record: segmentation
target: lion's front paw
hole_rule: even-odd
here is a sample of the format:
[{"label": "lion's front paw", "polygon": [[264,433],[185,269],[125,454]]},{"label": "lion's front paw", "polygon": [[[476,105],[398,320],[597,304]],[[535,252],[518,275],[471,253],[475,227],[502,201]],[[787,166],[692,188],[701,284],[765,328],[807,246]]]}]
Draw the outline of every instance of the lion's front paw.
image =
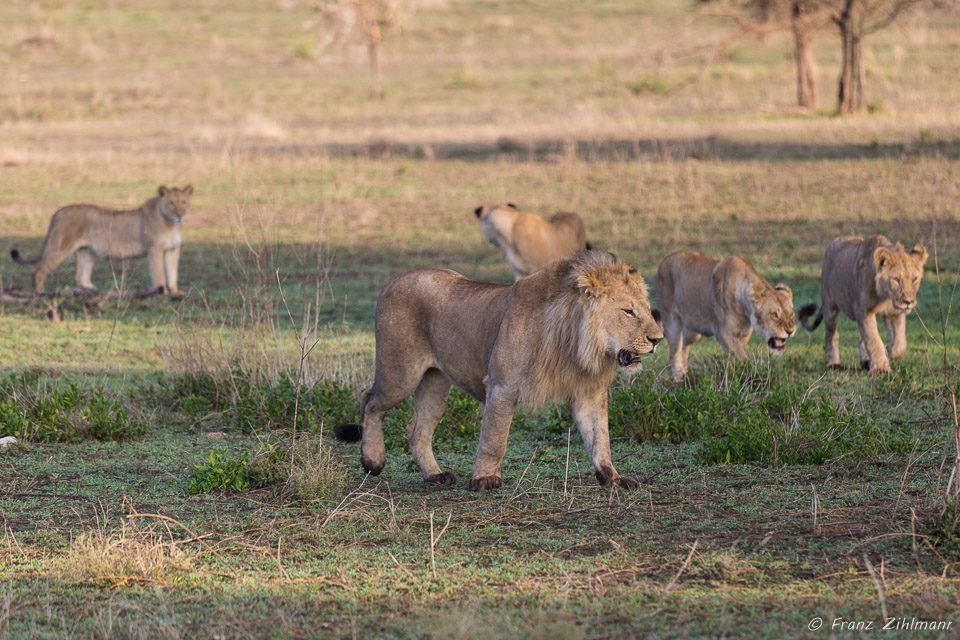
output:
[{"label": "lion's front paw", "polygon": [[886,375],[891,373],[889,362],[880,362],[874,366],[872,363],[869,369],[871,375],[876,376],[881,376]]},{"label": "lion's front paw", "polygon": [[840,363],[828,363],[827,366],[828,370],[842,371],[846,368]]},{"label": "lion's front paw", "polygon": [[448,486],[456,484],[456,476],[450,472],[443,472],[441,473],[432,475],[425,478],[426,483],[431,485]]},{"label": "lion's front paw", "polygon": [[496,489],[500,487],[503,479],[499,476],[486,476],[484,477],[478,477],[472,478],[469,487],[470,491],[475,491]]}]

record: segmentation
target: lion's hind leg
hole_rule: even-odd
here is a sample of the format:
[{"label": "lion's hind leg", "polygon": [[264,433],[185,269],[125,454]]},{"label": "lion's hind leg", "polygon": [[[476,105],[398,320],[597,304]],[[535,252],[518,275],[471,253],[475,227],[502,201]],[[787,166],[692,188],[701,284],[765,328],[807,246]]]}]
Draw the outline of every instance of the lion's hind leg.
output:
[{"label": "lion's hind leg", "polygon": [[385,446],[382,428],[382,424],[385,414],[413,394],[423,376],[424,368],[403,366],[401,359],[389,355],[389,349],[384,349],[384,356],[378,354],[377,369],[372,389],[365,393],[362,400],[361,463],[364,469],[374,477],[381,473],[386,463]]},{"label": "lion's hind leg", "polygon": [[425,481],[430,484],[447,485],[455,484],[456,478],[452,472],[443,472],[436,461],[432,448],[432,438],[445,408],[451,385],[438,369],[432,368],[426,371],[415,392],[414,409],[414,416],[408,428],[408,438],[412,455],[422,474]]},{"label": "lion's hind leg", "polygon": [[66,248],[61,248],[58,242],[47,241],[36,265],[33,270],[32,275],[34,285],[35,293],[39,295],[42,291],[45,278],[59,266],[73,251],[73,245]]}]

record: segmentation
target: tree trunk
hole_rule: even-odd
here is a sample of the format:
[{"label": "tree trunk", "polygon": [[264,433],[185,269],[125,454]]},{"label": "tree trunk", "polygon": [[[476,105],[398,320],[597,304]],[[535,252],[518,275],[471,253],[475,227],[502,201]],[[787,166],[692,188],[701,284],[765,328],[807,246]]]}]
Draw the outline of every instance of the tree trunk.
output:
[{"label": "tree trunk", "polygon": [[368,48],[371,74],[373,86],[372,91],[373,97],[379,100],[383,98],[382,47],[382,36],[380,28],[375,19],[371,24],[368,35]]},{"label": "tree trunk", "polygon": [[833,18],[839,27],[843,48],[842,71],[839,81],[838,92],[838,105],[837,110],[839,114],[851,114],[863,110],[863,103],[864,71],[862,63],[862,21],[855,10],[856,0],[846,0],[844,10],[840,15]]},{"label": "tree trunk", "polygon": [[805,21],[806,15],[806,9],[804,0],[794,0],[791,15],[791,26],[794,38],[795,50],[795,60],[797,72],[797,92],[798,106],[806,108],[817,108],[819,104],[818,92],[816,79],[817,75],[817,65],[810,30]]}]

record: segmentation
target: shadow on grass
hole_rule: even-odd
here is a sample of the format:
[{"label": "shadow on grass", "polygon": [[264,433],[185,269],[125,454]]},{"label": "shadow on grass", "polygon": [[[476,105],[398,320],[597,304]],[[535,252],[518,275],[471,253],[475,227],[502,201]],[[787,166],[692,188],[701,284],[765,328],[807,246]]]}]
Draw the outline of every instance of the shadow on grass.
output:
[{"label": "shadow on grass", "polygon": [[[560,156],[576,157],[584,161],[633,161],[664,162],[690,159],[739,161],[752,160],[769,161],[865,159],[915,157],[942,157],[952,159],[960,159],[960,141],[939,141],[913,144],[877,142],[861,143],[767,142],[731,140],[712,136],[684,139],[618,139],[594,140],[502,138],[494,142],[395,143],[385,139],[361,144],[258,144],[237,146],[232,151],[259,154],[304,156],[321,154],[334,157],[399,158],[476,161],[489,161],[504,157],[540,162],[551,161]],[[167,149],[179,153],[195,153],[198,149],[184,146]]]}]

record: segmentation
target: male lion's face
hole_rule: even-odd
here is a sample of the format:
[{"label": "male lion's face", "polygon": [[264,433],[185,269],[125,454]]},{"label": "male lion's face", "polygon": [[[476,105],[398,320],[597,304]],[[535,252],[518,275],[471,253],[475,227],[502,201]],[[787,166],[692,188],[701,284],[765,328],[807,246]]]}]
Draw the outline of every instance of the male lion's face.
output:
[{"label": "male lion's face", "polygon": [[160,213],[175,225],[181,224],[189,206],[193,191],[192,185],[187,185],[183,189],[175,188],[168,188],[162,185],[158,189],[158,195],[160,199]]},{"label": "male lion's face", "polygon": [[663,338],[658,312],[651,308],[646,285],[638,270],[629,264],[616,262],[592,266],[581,273],[578,282],[587,312],[586,327],[596,344],[604,344],[606,353],[616,358],[618,365],[629,374],[643,369],[639,357],[654,351],[657,345]]},{"label": "male lion's face", "polygon": [[898,313],[907,314],[917,305],[917,294],[923,275],[923,267],[928,257],[925,248],[918,243],[908,254],[898,242],[894,252],[885,247],[878,247],[873,254],[877,272],[875,279],[876,288],[880,296],[890,300],[893,307]]},{"label": "male lion's face", "polygon": [[765,338],[771,353],[778,356],[784,349],[786,340],[796,333],[795,315],[792,303],[792,290],[786,285],[781,283],[770,289],[752,290],[750,294],[752,309],[750,321],[753,328]]}]

